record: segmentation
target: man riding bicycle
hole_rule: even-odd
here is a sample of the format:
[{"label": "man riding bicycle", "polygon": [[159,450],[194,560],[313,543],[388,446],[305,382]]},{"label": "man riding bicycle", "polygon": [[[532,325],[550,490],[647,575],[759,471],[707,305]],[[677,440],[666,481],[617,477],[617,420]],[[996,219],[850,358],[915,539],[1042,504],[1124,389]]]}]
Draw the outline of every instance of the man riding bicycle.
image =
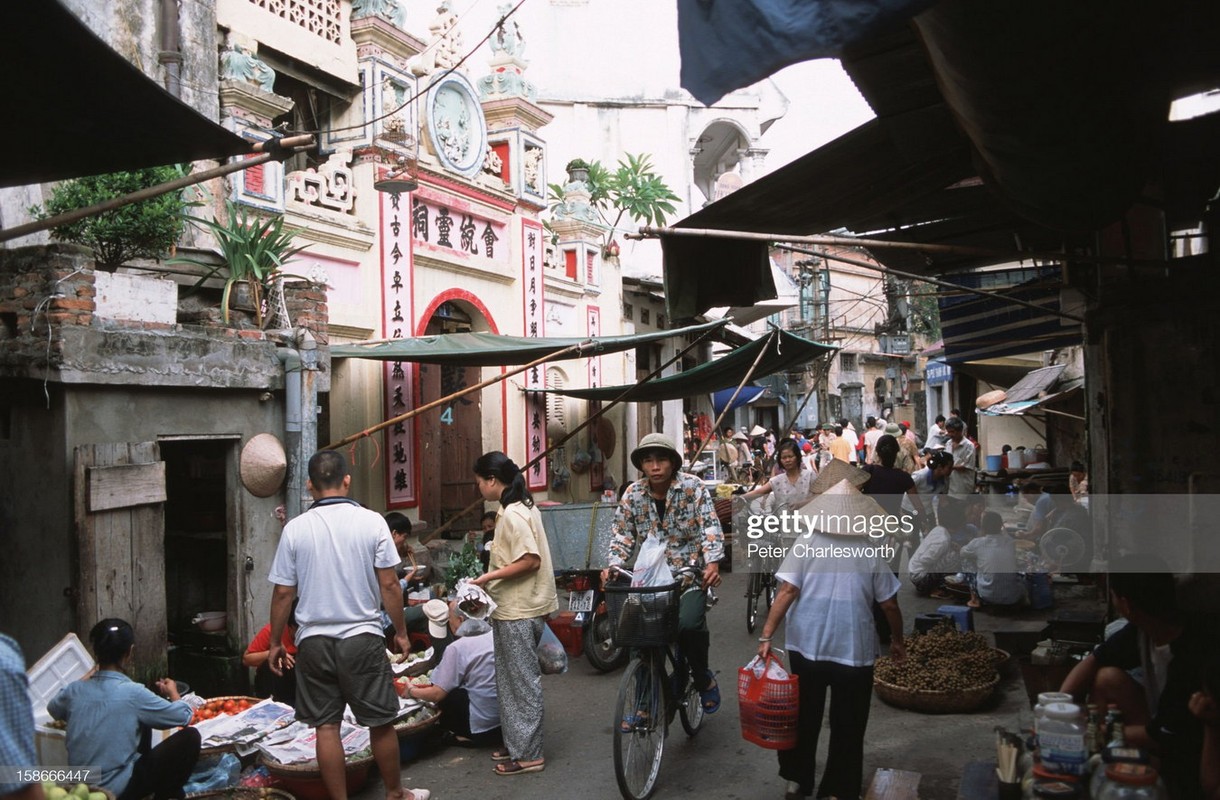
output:
[{"label": "man riding bicycle", "polygon": [[[646,476],[627,487],[614,515],[608,563],[613,567],[623,565],[648,536],[656,536],[665,544],[667,561],[672,571],[691,565],[703,571],[699,588],[685,593],[681,598],[678,641],[705,712],[714,713],[720,706],[720,691],[708,663],[710,636],[706,622],[706,589],[720,584],[719,562],[724,552],[724,538],[710,495],[699,478],[679,471],[683,460],[672,441],[662,433],[652,433],[645,436],[631,454],[631,462]],[[610,568],[602,572],[603,584],[609,579]]]}]

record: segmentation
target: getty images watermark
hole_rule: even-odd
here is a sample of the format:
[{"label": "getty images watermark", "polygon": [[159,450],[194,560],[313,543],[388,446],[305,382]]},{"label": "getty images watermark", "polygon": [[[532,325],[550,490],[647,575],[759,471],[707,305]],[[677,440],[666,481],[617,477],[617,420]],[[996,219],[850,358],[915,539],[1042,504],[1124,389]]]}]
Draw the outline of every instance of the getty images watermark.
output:
[{"label": "getty images watermark", "polygon": [[[806,514],[796,510],[784,510],[771,514],[749,514],[745,520],[745,556],[748,561],[777,562],[789,557],[824,559],[872,559],[891,560],[898,555],[897,540],[914,534],[917,529],[915,519],[909,515],[895,516],[886,514],[866,515],[814,513]],[[816,532],[840,537],[832,541],[823,536],[815,537]]]}]

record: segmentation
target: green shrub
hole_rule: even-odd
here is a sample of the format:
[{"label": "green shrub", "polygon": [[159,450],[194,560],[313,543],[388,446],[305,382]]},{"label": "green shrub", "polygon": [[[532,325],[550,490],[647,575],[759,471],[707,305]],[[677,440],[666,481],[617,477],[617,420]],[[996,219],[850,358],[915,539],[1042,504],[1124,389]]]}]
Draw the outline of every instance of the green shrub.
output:
[{"label": "green shrub", "polygon": [[[183,211],[187,204],[179,191],[169,193],[51,229],[52,239],[83,245],[91,249],[99,269],[112,272],[119,266],[134,258],[161,258],[175,246],[184,227]],[[172,165],[72,179],[54,186],[45,207],[33,206],[29,212],[39,220],[94,205],[182,177],[188,171],[186,166]]]}]

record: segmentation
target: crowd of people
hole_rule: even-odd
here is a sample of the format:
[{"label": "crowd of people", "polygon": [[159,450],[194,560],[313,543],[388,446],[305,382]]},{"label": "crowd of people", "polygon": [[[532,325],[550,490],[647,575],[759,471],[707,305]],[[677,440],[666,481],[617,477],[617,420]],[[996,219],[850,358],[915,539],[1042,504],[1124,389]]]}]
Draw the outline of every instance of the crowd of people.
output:
[{"label": "crowd of people", "polygon": [[[308,462],[311,508],[286,523],[270,572],[273,587],[268,622],[252,640],[242,661],[256,670],[260,691],[294,706],[298,720],[316,729],[317,764],[329,796],[345,798],[345,763],[338,729],[346,706],[370,732],[371,749],[388,799],[428,800],[429,790],[403,787],[394,722],[400,713],[385,645],[408,652],[413,634],[428,634],[435,665],[431,686],[407,686],[406,696],[440,706],[446,734],[458,743],[487,748],[496,776],[524,775],[545,770],[543,685],[537,652],[548,616],[559,608],[549,547],[539,510],[519,468],[504,452],[486,452],[474,465],[474,483],[491,510],[482,519],[485,571],[473,581],[495,604],[487,620],[455,600],[408,604],[411,587],[433,580],[431,560],[402,514],[379,515],[348,498],[352,478],[341,454],[322,450]],[[779,590],[758,638],[758,656],[768,658],[780,629],[800,694],[797,745],[777,755],[786,798],[860,796],[874,664],[886,644],[893,659],[905,657],[904,623],[898,601],[903,547],[912,548],[905,567],[916,592],[935,596],[955,574],[963,576],[973,604],[1018,604],[1024,594],[1017,562],[1017,541],[1071,522],[1086,478],[1033,499],[1028,525],[1015,536],[969,492],[953,491],[955,475],[973,481],[973,450],[959,417],[950,417],[932,429],[940,447],[920,450],[899,424],[874,422],[860,438],[841,421],[808,437],[797,430],[768,446],[769,432],[760,433],[762,460],[774,459],[774,471],[743,494],[820,520],[807,546],[832,550],[851,540],[885,547],[846,548],[832,559],[789,554],[776,571]],[[1110,584],[1114,606],[1128,621],[1126,627],[1078,664],[1062,690],[1122,709],[1129,742],[1159,751],[1172,798],[1220,798],[1220,681],[1214,625],[1181,612],[1173,602],[1173,580],[1167,570],[1149,573],[1147,561],[1117,568]],[[67,720],[67,746],[72,763],[97,765],[104,771],[98,783],[122,799],[179,797],[199,754],[199,736],[174,681],[165,678],[150,689],[127,678],[136,634],[124,620],[105,619],[90,632],[98,670],[66,687],[47,707],[54,718]],[[622,488],[606,556],[611,567],[628,564],[647,539],[659,541],[670,569],[695,567],[697,586],[682,596],[678,642],[706,713],[717,712],[722,698],[713,668],[705,591],[719,584],[725,538],[708,489],[701,479],[682,471],[683,457],[669,437],[652,432],[629,455],[641,477]],[[31,729],[12,698],[23,662],[13,642],[0,635],[0,706],[6,718],[0,733],[0,758],[27,759]],[[840,519],[909,519],[913,534],[874,537],[869,530],[829,524]],[[827,706],[830,742],[819,780],[817,750]],[[0,785],[0,792],[39,800],[36,787]],[[180,726],[181,730],[151,748],[148,731]],[[742,440],[731,429],[720,447]]]}]

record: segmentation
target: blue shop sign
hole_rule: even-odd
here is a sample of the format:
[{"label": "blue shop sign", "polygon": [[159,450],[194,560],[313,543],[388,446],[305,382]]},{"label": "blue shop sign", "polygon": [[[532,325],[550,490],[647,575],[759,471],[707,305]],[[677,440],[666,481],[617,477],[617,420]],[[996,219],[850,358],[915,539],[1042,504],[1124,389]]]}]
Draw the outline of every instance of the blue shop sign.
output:
[{"label": "blue shop sign", "polygon": [[934,386],[949,382],[952,378],[952,369],[950,365],[941,361],[933,360],[928,362],[925,371],[925,380],[927,385]]}]

